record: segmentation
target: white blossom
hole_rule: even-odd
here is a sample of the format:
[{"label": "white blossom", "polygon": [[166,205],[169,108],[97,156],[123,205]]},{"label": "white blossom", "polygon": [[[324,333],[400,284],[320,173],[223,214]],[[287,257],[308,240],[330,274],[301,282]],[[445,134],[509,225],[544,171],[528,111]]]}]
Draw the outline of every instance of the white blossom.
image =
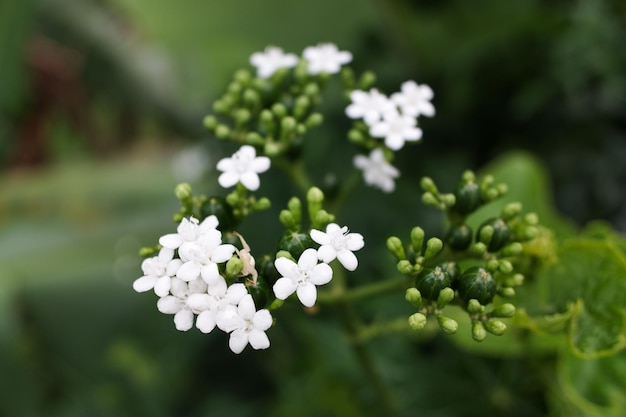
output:
[{"label": "white blossom", "polygon": [[368,184],[379,188],[383,191],[389,193],[395,189],[395,178],[399,177],[400,173],[395,167],[387,162],[382,149],[376,148],[370,153],[369,157],[362,155],[355,156],[354,161],[354,165],[363,171],[364,180]]},{"label": "white blossom", "polygon": [[166,248],[162,248],[157,256],[145,259],[142,263],[141,267],[144,275],[133,282],[133,288],[138,292],[144,292],[153,289],[157,296],[162,297],[169,293],[171,285],[171,277],[174,276],[182,264],[181,260],[177,258],[173,260],[174,250]]},{"label": "white blossom", "polygon": [[226,189],[240,182],[249,190],[256,191],[260,185],[260,180],[258,174],[267,171],[270,167],[270,158],[263,156],[257,157],[255,148],[249,145],[244,145],[236,152],[231,157],[220,160],[217,165],[217,170],[222,172],[218,179],[219,184]]},{"label": "white blossom", "polygon": [[196,326],[202,333],[210,333],[220,320],[219,316],[230,310],[235,310],[241,299],[248,294],[244,284],[240,283],[235,283],[228,287],[225,278],[221,277],[218,281],[208,287],[207,293],[198,293],[190,295],[187,302],[192,310],[200,311],[196,320]]},{"label": "white blossom", "polygon": [[234,245],[230,244],[222,244],[221,233],[218,229],[212,229],[207,231],[193,242],[186,242],[181,245],[178,252],[183,264],[178,270],[176,276],[183,281],[192,281],[201,276],[204,281],[210,285],[216,282],[220,277],[217,264],[225,262],[232,256],[236,249]]},{"label": "white blossom", "polygon": [[432,89],[426,84],[419,85],[414,81],[405,81],[401,87],[401,92],[395,93],[391,96],[391,100],[399,107],[403,115],[415,117],[422,115],[430,117],[435,116],[435,109],[431,101],[434,95]]},{"label": "white blossom", "polygon": [[207,290],[207,285],[203,280],[199,279],[190,282],[186,282],[176,278],[172,278],[171,283],[170,295],[165,296],[160,298],[157,303],[157,307],[159,311],[165,314],[174,314],[174,322],[177,330],[182,331],[186,331],[193,327],[194,317],[194,313],[199,313],[200,311],[192,308],[188,303],[188,298],[192,295],[198,293],[205,293]]},{"label": "white blossom", "polygon": [[271,327],[273,319],[268,309],[256,310],[251,294],[246,294],[240,301],[236,310],[232,309],[227,310],[217,318],[218,322],[218,327],[230,333],[229,346],[234,353],[239,354],[245,348],[248,343],[255,349],[266,349],[270,346],[270,342],[265,332]]},{"label": "white blossom", "polygon": [[301,303],[307,307],[311,307],[315,304],[317,297],[316,285],[322,285],[328,283],[332,278],[332,270],[328,264],[324,263],[318,263],[317,251],[311,248],[305,250],[301,255],[297,264],[288,258],[282,257],[275,260],[275,266],[281,277],[276,282],[273,287],[274,294],[279,299],[284,300],[295,292]]},{"label": "white blossom", "polygon": [[185,242],[193,242],[209,230],[215,229],[218,225],[218,220],[216,216],[212,215],[205,218],[200,224],[199,220],[193,217],[182,219],[177,228],[177,233],[169,234],[160,237],[159,242],[164,248],[173,249],[177,249]]},{"label": "white blossom", "polygon": [[383,138],[387,147],[395,151],[401,149],[404,145],[405,141],[418,141],[422,136],[422,130],[416,126],[417,123],[414,117],[403,115],[396,111],[384,113],[382,120],[370,126],[370,134],[374,137]]},{"label": "white blossom", "polygon": [[395,106],[388,97],[381,93],[376,89],[372,89],[368,92],[360,90],[353,90],[350,94],[351,104],[347,106],[345,111],[347,116],[353,119],[363,118],[366,124],[371,125],[379,121],[384,113],[395,110]]},{"label": "white blossom", "polygon": [[342,66],[352,61],[352,54],[347,51],[339,51],[336,45],[330,43],[326,43],[315,46],[311,46],[304,49],[303,54],[304,59],[307,61],[307,69],[308,73],[314,75],[324,72],[330,74],[338,73]]},{"label": "white blossom", "polygon": [[264,79],[268,78],[278,70],[282,68],[289,68],[293,67],[297,64],[298,60],[297,56],[294,54],[285,54],[281,48],[273,46],[269,46],[262,52],[257,52],[252,54],[250,58],[250,62],[257,70],[257,76]]},{"label": "white blossom", "polygon": [[354,271],[358,265],[358,261],[353,252],[361,249],[364,245],[364,240],[362,235],[358,233],[349,233],[347,226],[341,227],[335,223],[331,223],[327,225],[325,233],[314,228],[310,233],[312,240],[321,245],[317,252],[317,257],[325,263],[329,263],[337,258],[341,264],[349,271]]}]

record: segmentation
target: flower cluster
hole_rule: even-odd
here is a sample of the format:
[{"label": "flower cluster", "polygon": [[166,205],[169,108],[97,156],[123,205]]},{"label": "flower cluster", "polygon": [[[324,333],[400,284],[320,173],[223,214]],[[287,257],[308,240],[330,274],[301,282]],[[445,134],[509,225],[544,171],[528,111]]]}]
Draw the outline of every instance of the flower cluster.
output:
[{"label": "flower cluster", "polygon": [[[312,75],[323,73],[332,74],[338,73],[343,65],[352,61],[352,54],[347,51],[340,51],[335,44],[328,43],[306,47],[301,55],[306,63],[307,72]],[[281,48],[274,46],[269,46],[262,52],[257,52],[251,55],[250,62],[257,70],[257,76],[263,79],[270,78],[278,69],[295,67],[298,63],[298,57],[293,54],[284,52]]]},{"label": "flower cluster", "polygon": [[157,256],[145,259],[142,264],[143,276],[134,281],[133,286],[138,293],[153,290],[158,297],[157,309],[164,314],[173,314],[176,328],[181,331],[187,331],[195,325],[202,333],[210,333],[215,327],[230,334],[229,346],[233,352],[240,353],[248,343],[255,349],[264,349],[269,347],[270,343],[265,331],[272,325],[272,317],[267,309],[256,310],[252,296],[248,292],[244,284],[236,283],[228,284],[226,279],[220,272],[220,266],[226,263],[236,252],[235,245],[222,243],[222,233],[217,229],[218,221],[215,216],[210,216],[200,222],[194,217],[182,219],[175,233],[163,235],[159,240],[161,248]]},{"label": "flower cluster", "polygon": [[[345,114],[352,119],[362,119],[367,127],[367,133],[373,138],[382,139],[386,147],[392,151],[399,151],[406,142],[418,142],[422,137],[422,131],[417,125],[417,118],[422,115],[430,117],[434,116],[435,110],[431,102],[433,95],[432,89],[426,85],[420,85],[412,81],[407,81],[401,85],[401,91],[395,93],[388,97],[374,88],[368,91],[356,90],[351,91],[350,96],[351,103],[346,107]],[[398,170],[389,163],[381,149],[377,147],[370,152],[369,156],[358,155],[354,160],[355,166],[363,171],[364,178],[367,184],[375,186],[386,192],[391,192],[395,187],[394,179],[399,176]]]}]

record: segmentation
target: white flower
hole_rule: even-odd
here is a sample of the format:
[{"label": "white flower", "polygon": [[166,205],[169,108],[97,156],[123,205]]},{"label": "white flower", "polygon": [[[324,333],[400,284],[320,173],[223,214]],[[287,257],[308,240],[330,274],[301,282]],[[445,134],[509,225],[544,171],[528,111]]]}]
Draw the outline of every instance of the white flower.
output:
[{"label": "white flower", "polygon": [[171,283],[170,295],[160,298],[157,303],[157,307],[159,311],[165,314],[174,314],[174,320],[177,331],[188,331],[193,325],[194,317],[194,313],[199,313],[200,311],[193,309],[187,302],[190,296],[197,293],[205,293],[207,290],[207,285],[203,280],[199,279],[189,282],[185,282],[176,278],[172,278]]},{"label": "white flower", "polygon": [[275,267],[282,276],[276,282],[273,287],[274,294],[279,299],[284,300],[295,292],[303,305],[307,307],[312,307],[315,303],[317,296],[316,285],[322,285],[328,283],[332,278],[332,270],[329,265],[322,263],[318,264],[317,250],[309,248],[305,250],[301,255],[297,264],[289,259],[282,257],[275,260]]},{"label": "white flower", "polygon": [[174,276],[182,264],[180,259],[173,259],[174,254],[174,250],[166,248],[162,248],[157,256],[145,259],[142,263],[142,270],[145,275],[134,281],[133,288],[138,292],[144,292],[154,288],[155,294],[160,297],[166,296],[169,293],[171,285],[171,277]]},{"label": "white flower", "polygon": [[268,78],[278,70],[282,68],[289,68],[293,67],[297,64],[298,60],[297,56],[294,54],[285,54],[281,48],[273,46],[269,46],[262,52],[257,52],[252,54],[250,58],[250,62],[257,70],[257,76],[264,79]]},{"label": "white flower", "polygon": [[370,153],[369,157],[361,155],[354,156],[354,165],[363,171],[364,180],[369,185],[375,186],[388,193],[393,191],[395,188],[395,184],[394,179],[400,175],[398,170],[386,161],[382,149],[376,148]]},{"label": "white flower", "polygon": [[383,115],[383,120],[376,123],[370,126],[370,133],[373,137],[384,138],[386,146],[395,151],[401,149],[404,145],[405,141],[416,141],[422,138],[422,130],[416,126],[417,123],[415,118],[410,116],[402,115],[396,111],[388,112]]},{"label": "white flower", "polygon": [[434,95],[432,89],[426,84],[419,85],[413,81],[405,81],[401,87],[401,92],[395,93],[391,96],[391,100],[400,108],[403,115],[415,117],[422,115],[430,117],[435,116],[435,109],[431,101]]},{"label": "white flower", "polygon": [[236,310],[228,310],[218,317],[218,327],[230,333],[229,346],[234,353],[239,354],[245,348],[248,343],[255,349],[266,349],[270,346],[270,342],[265,332],[272,324],[272,317],[268,309],[256,310],[251,294],[247,294],[241,300]]},{"label": "white flower", "polygon": [[311,230],[310,235],[315,242],[321,245],[317,252],[317,257],[325,263],[329,263],[337,258],[342,265],[349,271],[354,271],[358,265],[358,261],[353,252],[361,249],[364,245],[363,235],[356,233],[349,233],[348,228],[345,226],[340,228],[336,223],[332,223],[326,226],[326,233],[315,229]]},{"label": "white flower", "polygon": [[181,245],[179,249],[179,253],[180,259],[185,263],[177,270],[176,277],[184,281],[192,281],[201,276],[204,281],[210,285],[218,281],[220,277],[217,264],[225,262],[230,259],[236,249],[234,245],[230,244],[222,244],[221,233],[218,229],[210,229],[193,242],[186,242]]},{"label": "white flower", "polygon": [[352,54],[347,51],[339,51],[336,45],[329,43],[306,47],[303,52],[303,56],[307,63],[307,67],[308,73],[314,75],[324,72],[329,74],[333,74],[339,72],[342,66],[352,61]]},{"label": "white flower", "polygon": [[255,148],[249,145],[244,145],[229,158],[225,158],[219,161],[217,165],[217,170],[224,172],[219,176],[218,181],[222,187],[227,188],[232,186],[240,182],[249,190],[254,191],[258,189],[260,185],[260,180],[258,174],[267,171],[270,167],[270,159],[264,156],[256,157],[256,152]]},{"label": "white flower", "polygon": [[193,310],[200,311],[196,320],[196,326],[202,333],[210,333],[220,320],[219,317],[227,311],[235,309],[243,297],[248,294],[244,284],[240,283],[236,283],[228,287],[223,277],[214,284],[209,287],[207,293],[199,293],[190,295],[187,301],[188,306]]},{"label": "white flower", "polygon": [[159,242],[164,248],[175,249],[179,248],[184,242],[192,242],[209,230],[215,229],[218,225],[218,220],[216,216],[212,215],[204,219],[201,224],[195,217],[183,218],[177,229],[177,233],[169,234],[160,237]]},{"label": "white flower", "polygon": [[366,124],[371,125],[379,121],[384,113],[395,110],[394,104],[390,101],[388,97],[382,94],[375,89],[372,89],[368,92],[357,90],[353,90],[350,94],[350,98],[352,102],[345,110],[347,116],[353,119],[363,118]]}]

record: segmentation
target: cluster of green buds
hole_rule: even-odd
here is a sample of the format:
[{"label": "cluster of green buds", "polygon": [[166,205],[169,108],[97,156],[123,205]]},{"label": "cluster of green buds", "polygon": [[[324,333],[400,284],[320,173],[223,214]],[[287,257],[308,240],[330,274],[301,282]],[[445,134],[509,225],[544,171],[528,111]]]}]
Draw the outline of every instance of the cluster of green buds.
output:
[{"label": "cluster of green buds", "polygon": [[444,307],[454,305],[465,310],[471,319],[473,339],[483,341],[487,334],[502,335],[507,327],[501,319],[512,317],[515,313],[515,306],[507,300],[515,296],[515,287],[523,284],[524,276],[520,271],[524,263],[524,245],[538,235],[538,216],[533,213],[522,215],[522,205],[517,202],[507,204],[497,217],[485,219],[474,233],[466,220],[481,207],[505,194],[507,190],[506,184],[496,184],[490,175],[478,182],[473,172],[466,170],[453,193],[441,193],[431,178],[422,178],[423,202],[445,212],[449,222],[449,226],[442,239],[434,237],[427,240],[424,246],[424,231],[416,226],[410,233],[411,242],[406,249],[399,237],[389,237],[387,246],[397,260],[397,270],[410,279],[411,285],[406,292],[406,300],[419,310],[408,319],[413,330],[425,328],[429,316],[435,316],[444,333],[455,334],[459,323],[443,314]]}]

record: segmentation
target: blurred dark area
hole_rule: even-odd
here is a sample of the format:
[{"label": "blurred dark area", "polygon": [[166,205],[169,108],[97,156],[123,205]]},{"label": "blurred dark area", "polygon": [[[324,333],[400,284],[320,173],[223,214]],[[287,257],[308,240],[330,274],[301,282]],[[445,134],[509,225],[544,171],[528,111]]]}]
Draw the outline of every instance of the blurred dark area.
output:
[{"label": "blurred dark area", "polygon": [[[157,312],[152,294],[135,294],[130,284],[141,272],[137,251],[174,227],[171,216],[177,209],[172,187],[182,179],[212,192],[216,181],[206,170],[223,154],[223,146],[202,129],[202,120],[237,68],[247,67],[250,54],[272,44],[298,54],[307,46],[329,41],[353,53],[355,71],[374,70],[380,91],[391,94],[407,79],[432,86],[437,116],[422,121],[423,142],[401,150],[395,162],[407,184],[388,206],[381,206],[377,190],[358,191],[348,209],[357,210],[362,199],[373,201],[371,210],[402,209],[398,223],[372,222],[367,209],[356,216],[354,230],[370,225],[384,248],[384,237],[418,221],[435,231],[436,214],[419,212],[418,178],[428,174],[450,188],[464,169],[480,169],[505,152],[523,149],[543,163],[550,177],[552,198],[559,213],[581,226],[594,219],[605,220],[618,230],[626,230],[626,2],[617,0],[539,1],[392,0],[291,2],[285,0],[175,3],[159,0],[3,0],[0,4],[0,415],[39,416],[331,416],[383,416],[330,311],[311,317],[291,306],[271,331],[272,348],[262,352],[247,350],[239,357],[229,352],[225,334],[177,333],[170,318]],[[391,388],[402,415],[455,416],[576,416],[574,409],[537,379],[543,363],[553,360],[549,353],[530,359],[466,352],[442,336],[421,340],[401,336],[378,339],[371,344],[380,372]],[[324,105],[326,122],[312,151],[314,170],[347,163],[336,148],[354,152],[345,137],[349,124],[342,112],[347,103],[331,97]],[[401,300],[386,299],[363,309],[367,317],[411,311]],[[281,182],[268,174],[268,195],[284,205]],[[262,236],[275,221],[269,213],[248,228]],[[385,256],[377,252],[363,263],[372,268]],[[383,275],[393,271],[393,264],[375,271]]]}]

